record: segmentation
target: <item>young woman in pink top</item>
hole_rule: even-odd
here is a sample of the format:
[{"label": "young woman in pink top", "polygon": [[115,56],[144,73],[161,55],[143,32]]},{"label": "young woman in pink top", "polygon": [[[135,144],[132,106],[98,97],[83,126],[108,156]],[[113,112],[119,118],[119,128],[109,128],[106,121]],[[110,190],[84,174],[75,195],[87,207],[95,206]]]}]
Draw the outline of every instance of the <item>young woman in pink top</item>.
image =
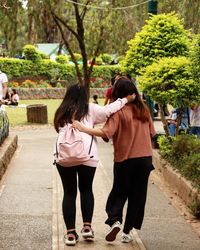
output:
[{"label": "young woman in pink top", "polygon": [[[92,158],[81,165],[69,167],[63,167],[57,164],[57,168],[62,181],[64,192],[63,204],[62,204],[64,220],[67,228],[67,233],[64,238],[66,245],[75,245],[78,240],[78,235],[76,232],[75,224],[76,210],[77,182],[77,175],[78,177],[78,185],[80,193],[81,203],[81,209],[83,221],[83,229],[80,231],[84,239],[90,239],[94,238],[94,233],[91,226],[94,204],[94,198],[92,189],[92,185],[98,160],[98,154],[97,150],[96,139],[94,139],[92,144],[91,151]],[[63,100],[55,114],[54,121],[54,127],[57,132],[68,123],[72,123],[75,119],[92,128],[96,124],[104,122],[109,116],[123,107],[127,103],[128,99],[127,98],[119,99],[108,105],[102,107],[92,103],[88,104],[88,97],[85,88],[77,84],[69,87]],[[91,136],[85,133],[81,133],[84,143],[85,150],[88,152],[91,144]],[[129,95],[129,100],[132,101],[133,97]]]},{"label": "young woman in pink top", "polygon": [[106,241],[114,241],[121,227],[123,210],[125,203],[128,199],[128,203],[121,241],[125,243],[132,241],[132,237],[129,232],[134,228],[140,229],[143,221],[147,190],[148,180],[150,172],[154,169],[152,163],[152,151],[151,138],[155,135],[155,131],[149,110],[142,100],[133,82],[125,77],[121,77],[115,82],[112,93],[113,100],[135,93],[136,97],[134,101],[126,105],[120,110],[111,116],[107,121],[105,125],[102,129],[98,128],[90,128],[86,127],[81,123],[77,121],[73,122],[73,126],[83,132],[93,135],[110,138],[113,137],[114,153],[114,177],[113,186],[107,201],[106,210],[108,217],[105,223],[109,225],[110,229],[106,236]]}]

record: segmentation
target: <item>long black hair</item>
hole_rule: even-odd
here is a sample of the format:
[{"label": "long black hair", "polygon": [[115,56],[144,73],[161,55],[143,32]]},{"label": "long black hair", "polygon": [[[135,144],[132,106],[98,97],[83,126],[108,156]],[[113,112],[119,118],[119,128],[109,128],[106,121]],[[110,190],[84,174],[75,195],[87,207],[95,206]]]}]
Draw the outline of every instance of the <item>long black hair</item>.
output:
[{"label": "long black hair", "polygon": [[85,116],[88,114],[88,96],[85,88],[84,87],[79,85],[80,84],[76,84],[69,87],[68,86],[66,93],[62,102],[58,108],[55,114],[54,119],[54,127],[57,132],[59,131],[59,127],[63,127],[66,123],[72,123],[72,120],[79,120],[79,121]]},{"label": "long black hair", "polygon": [[117,100],[119,98],[123,98],[129,95],[135,94],[136,96],[135,100],[132,102],[133,110],[133,116],[137,119],[142,121],[143,122],[149,121],[150,117],[150,113],[148,108],[144,102],[143,102],[137,89],[133,81],[132,81],[126,77],[119,77],[115,82],[115,83],[112,90],[112,97],[113,101]]}]

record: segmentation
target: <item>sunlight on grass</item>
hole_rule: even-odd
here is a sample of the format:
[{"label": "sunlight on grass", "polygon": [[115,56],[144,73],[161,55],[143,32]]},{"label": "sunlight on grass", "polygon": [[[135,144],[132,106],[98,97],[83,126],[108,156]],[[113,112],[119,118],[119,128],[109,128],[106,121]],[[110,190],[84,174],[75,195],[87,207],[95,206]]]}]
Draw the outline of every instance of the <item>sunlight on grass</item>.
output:
[{"label": "sunlight on grass", "polygon": [[[15,107],[7,106],[6,109],[10,124],[10,127],[14,127],[20,125],[31,125],[31,124],[27,122],[26,108],[24,107]],[[60,99],[42,99],[40,100],[21,100],[20,103],[21,104],[31,105],[36,104],[42,104],[47,105],[48,115],[48,122],[49,124],[53,124],[53,120],[55,112],[60,104],[62,100]],[[102,105],[103,105],[104,101],[104,99],[99,99],[99,104]]]}]

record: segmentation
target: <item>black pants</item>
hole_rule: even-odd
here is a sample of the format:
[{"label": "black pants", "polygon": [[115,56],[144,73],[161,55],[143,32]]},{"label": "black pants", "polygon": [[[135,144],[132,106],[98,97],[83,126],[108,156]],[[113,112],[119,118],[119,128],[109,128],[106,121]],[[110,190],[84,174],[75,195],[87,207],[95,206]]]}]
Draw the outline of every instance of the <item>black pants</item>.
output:
[{"label": "black pants", "polygon": [[64,220],[66,225],[67,229],[75,229],[76,209],[77,184],[77,175],[78,177],[78,185],[80,193],[81,210],[82,214],[83,222],[91,222],[92,220],[94,205],[94,198],[92,189],[92,185],[94,176],[96,169],[95,167],[84,166],[84,165],[72,167],[63,167],[57,164],[57,168],[61,178],[63,186],[64,194],[62,206]]},{"label": "black pants", "polygon": [[117,163],[114,164],[114,177],[113,186],[108,198],[106,206],[106,210],[108,217],[105,223],[111,226],[114,222],[119,221],[122,223],[122,218],[123,208],[127,199],[128,201],[126,215],[123,232],[128,233],[133,228],[140,229],[143,221],[146,199],[148,182],[149,174],[154,168],[152,164],[152,157],[143,157],[141,158],[137,158],[129,159],[123,162]]}]

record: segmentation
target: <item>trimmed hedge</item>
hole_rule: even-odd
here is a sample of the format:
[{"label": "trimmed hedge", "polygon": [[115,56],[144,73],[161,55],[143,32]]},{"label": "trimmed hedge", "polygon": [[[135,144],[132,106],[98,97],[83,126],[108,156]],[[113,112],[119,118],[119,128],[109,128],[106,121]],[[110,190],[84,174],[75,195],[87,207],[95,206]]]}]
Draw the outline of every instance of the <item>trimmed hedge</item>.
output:
[{"label": "trimmed hedge", "polygon": [[[30,60],[17,59],[13,58],[0,58],[0,69],[7,74],[10,80],[17,77],[24,77],[26,76],[29,80],[29,76],[34,77],[42,76],[50,81],[57,81],[58,79],[65,80],[70,82],[74,82],[77,80],[76,73],[74,65],[64,64],[59,63],[52,61],[48,59],[44,59],[34,62]],[[93,71],[91,77],[98,77],[102,78],[106,80],[110,80],[112,76],[120,71],[120,66],[116,65],[110,65],[106,66],[94,66]]]},{"label": "trimmed hedge", "polygon": [[175,137],[166,138],[165,136],[160,136],[158,140],[160,151],[161,156],[170,163],[174,167],[187,179],[191,181],[192,181],[193,185],[200,191],[200,168],[199,164],[200,160],[200,140],[196,136],[192,135],[183,134]]}]

